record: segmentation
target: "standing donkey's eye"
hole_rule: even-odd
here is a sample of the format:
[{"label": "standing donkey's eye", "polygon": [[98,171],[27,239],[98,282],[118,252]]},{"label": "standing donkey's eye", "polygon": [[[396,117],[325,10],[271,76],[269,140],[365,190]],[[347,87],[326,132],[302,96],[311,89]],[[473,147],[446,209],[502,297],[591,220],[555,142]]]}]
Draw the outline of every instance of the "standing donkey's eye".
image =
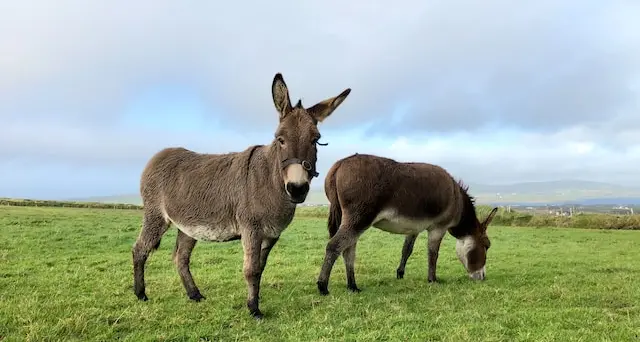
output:
[{"label": "standing donkey's eye", "polygon": [[284,138],[280,136],[278,137],[277,138],[277,139],[280,145],[284,145],[285,143]]}]

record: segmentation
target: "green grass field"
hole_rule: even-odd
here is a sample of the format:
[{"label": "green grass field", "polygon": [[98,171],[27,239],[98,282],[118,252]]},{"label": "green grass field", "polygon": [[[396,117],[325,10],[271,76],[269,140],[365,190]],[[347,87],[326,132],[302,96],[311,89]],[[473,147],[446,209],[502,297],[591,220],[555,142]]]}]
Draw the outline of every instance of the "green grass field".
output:
[{"label": "green grass field", "polygon": [[419,238],[402,281],[394,277],[404,237],[371,229],[362,236],[357,249],[356,275],[361,294],[346,291],[344,266],[341,257],[336,263],[331,279],[329,296],[319,296],[315,284],[327,242],[326,221],[321,218],[297,217],[272,252],[262,280],[261,308],[266,318],[259,323],[249,316],[245,306],[246,288],[242,274],[242,250],[239,241],[224,243],[198,243],[192,257],[192,273],[206,300],[198,303],[188,301],[170,257],[176,235],[174,228],[165,235],[159,250],[151,256],[147,265],[147,302],[139,302],[132,292],[131,247],[139,231],[141,210],[22,207],[0,206],[0,341],[101,341],[117,339],[131,341],[212,341],[216,340],[301,341],[445,340],[452,341],[640,341],[640,232],[634,231],[563,228],[527,228],[490,226],[489,233],[492,243],[487,266],[487,280],[481,284],[470,281],[455,256],[453,237],[447,235],[441,249],[438,267],[439,284],[427,284],[426,279],[426,233]]}]

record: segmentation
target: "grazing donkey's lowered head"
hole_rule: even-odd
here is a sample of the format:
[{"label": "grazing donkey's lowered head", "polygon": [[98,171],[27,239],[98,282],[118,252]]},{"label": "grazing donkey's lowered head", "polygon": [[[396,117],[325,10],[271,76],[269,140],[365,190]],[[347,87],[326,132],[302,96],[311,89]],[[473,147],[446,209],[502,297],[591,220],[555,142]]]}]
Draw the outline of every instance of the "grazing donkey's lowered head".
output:
[{"label": "grazing donkey's lowered head", "polygon": [[285,191],[293,203],[301,203],[305,200],[309,190],[311,179],[317,176],[316,168],[317,152],[316,146],[321,136],[316,126],[318,122],[322,122],[326,118],[344,101],[350,92],[350,88],[345,90],[337,96],[318,103],[305,110],[300,99],[294,107],[291,103],[288,89],[281,75],[277,74],[273,81],[272,87],[273,101],[280,115],[280,122],[275,133],[275,150],[281,164],[281,170]]},{"label": "grazing donkey's lowered head", "polygon": [[477,219],[473,198],[467,193],[468,187],[460,184],[460,190],[463,201],[463,211],[459,223],[455,226],[449,229],[450,234],[456,237],[456,253],[458,258],[468,272],[469,277],[475,280],[484,280],[485,276],[485,268],[487,252],[491,245],[490,240],[487,234],[487,228],[497,211],[497,207],[492,209],[488,216],[481,222]]},{"label": "grazing donkey's lowered head", "polygon": [[325,100],[305,110],[300,100],[294,108],[290,102],[288,89],[280,73],[273,78],[272,89],[273,101],[279,113],[279,122],[274,139],[270,144],[250,146],[243,151],[220,154],[197,153],[183,148],[167,148],[157,153],[149,160],[141,176],[140,189],[144,207],[143,227],[132,249],[134,276],[134,292],[140,300],[148,300],[145,290],[144,271],[146,261],[151,251],[158,248],[163,235],[171,225],[178,227],[177,239],[173,255],[181,280],[189,298],[195,301],[204,299],[193,279],[189,266],[192,251],[197,241],[209,241],[222,242],[241,239],[244,255],[243,271],[247,288],[247,308],[256,319],[262,317],[259,305],[260,282],[270,251],[293,218],[297,204],[306,199],[311,179],[316,175],[316,145],[320,136],[316,125],[325,119],[342,103],[351,90],[345,90],[338,96]]}]

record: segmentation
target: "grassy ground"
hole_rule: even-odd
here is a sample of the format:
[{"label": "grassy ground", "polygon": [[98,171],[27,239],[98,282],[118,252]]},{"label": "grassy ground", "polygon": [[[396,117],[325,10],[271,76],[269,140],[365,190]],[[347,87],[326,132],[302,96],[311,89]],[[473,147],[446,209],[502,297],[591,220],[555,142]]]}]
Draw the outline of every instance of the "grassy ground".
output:
[{"label": "grassy ground", "polygon": [[245,307],[246,289],[242,274],[242,251],[238,241],[221,244],[201,243],[195,249],[192,260],[192,272],[206,300],[199,303],[188,302],[170,257],[176,235],[173,229],[165,236],[159,251],[151,256],[147,268],[147,302],[138,302],[131,291],[132,277],[130,250],[139,229],[141,212],[131,210],[83,209],[0,206],[0,341],[99,341],[119,339],[130,341],[212,341],[216,340],[295,341],[339,340],[354,341],[384,340],[511,341],[635,341],[640,340],[640,232],[628,231],[503,227],[489,227],[492,241],[485,283],[469,281],[455,256],[453,238],[447,235],[441,250],[438,272],[441,284],[426,283],[426,236],[420,236],[403,280],[394,279],[403,237],[370,229],[359,241],[356,264],[356,278],[363,293],[353,294],[346,291],[343,260],[338,258],[331,280],[329,297],[318,295],[315,283],[327,239],[325,220],[320,218],[297,218],[272,251],[263,279],[261,308],[266,319],[259,323],[250,318]]}]

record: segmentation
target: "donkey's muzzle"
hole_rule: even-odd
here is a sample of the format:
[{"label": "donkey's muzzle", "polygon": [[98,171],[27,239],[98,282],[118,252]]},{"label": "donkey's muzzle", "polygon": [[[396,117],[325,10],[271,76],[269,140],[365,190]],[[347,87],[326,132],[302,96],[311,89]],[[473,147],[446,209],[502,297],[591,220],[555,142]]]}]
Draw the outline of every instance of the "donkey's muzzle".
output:
[{"label": "donkey's muzzle", "polygon": [[309,191],[309,183],[305,183],[301,184],[294,183],[290,182],[292,183],[287,183],[286,188],[287,192],[289,195],[293,203],[300,203],[304,202]]},{"label": "donkey's muzzle", "polygon": [[474,280],[481,281],[485,280],[486,273],[484,267],[481,269],[476,271],[469,274],[469,277]]}]

